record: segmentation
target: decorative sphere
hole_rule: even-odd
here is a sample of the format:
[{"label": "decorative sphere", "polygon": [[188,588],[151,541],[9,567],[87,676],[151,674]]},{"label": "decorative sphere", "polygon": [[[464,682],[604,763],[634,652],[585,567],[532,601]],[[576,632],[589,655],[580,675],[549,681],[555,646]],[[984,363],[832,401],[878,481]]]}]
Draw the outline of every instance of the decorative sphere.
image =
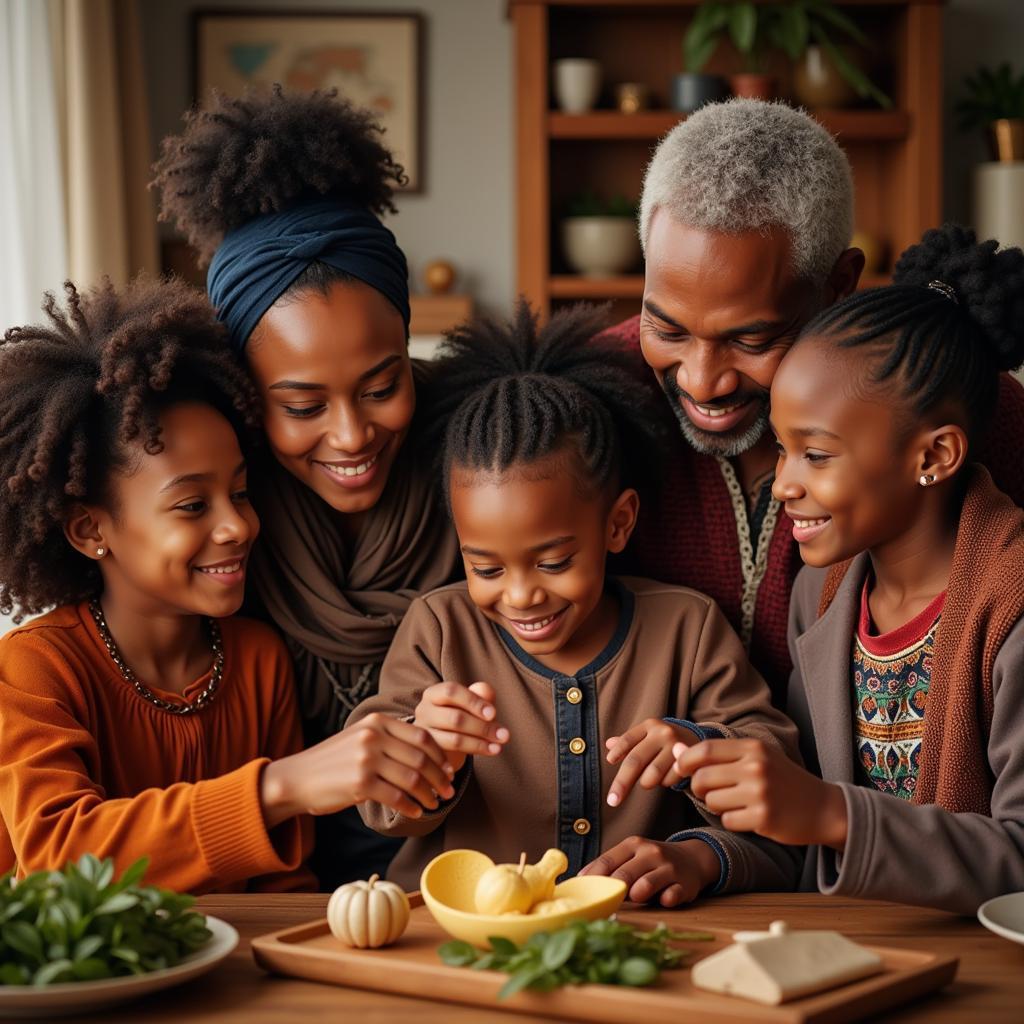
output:
[{"label": "decorative sphere", "polygon": [[451,290],[455,280],[456,274],[455,269],[450,262],[443,260],[435,260],[427,263],[423,270],[423,279],[427,288],[434,294],[444,294]]}]

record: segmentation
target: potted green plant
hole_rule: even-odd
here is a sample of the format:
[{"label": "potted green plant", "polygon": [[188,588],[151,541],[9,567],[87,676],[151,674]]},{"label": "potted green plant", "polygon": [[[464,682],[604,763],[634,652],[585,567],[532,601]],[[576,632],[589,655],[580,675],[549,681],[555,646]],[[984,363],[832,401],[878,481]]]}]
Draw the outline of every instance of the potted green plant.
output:
[{"label": "potted green plant", "polygon": [[638,267],[641,256],[636,220],[637,216],[637,205],[619,195],[605,202],[589,191],[578,196],[569,204],[561,226],[563,249],[567,263],[576,272],[589,277],[605,277],[624,273]]},{"label": "potted green plant", "polygon": [[750,0],[705,0],[696,13],[684,39],[684,50],[687,68],[692,71],[700,71],[727,35],[743,61],[743,71],[729,77],[729,82],[734,95],[754,98],[769,99],[775,95],[774,78],[764,72],[764,57],[770,46],[771,27],[775,14],[773,7],[754,3]]},{"label": "potted green plant", "polygon": [[[834,42],[833,34],[838,32],[849,42],[866,49],[870,42],[857,25],[829,0],[785,0],[772,4],[756,4],[748,0],[707,0],[699,9],[687,33],[685,44],[688,66],[700,70],[727,34],[743,59],[748,73],[763,71],[765,56],[769,50],[779,50],[795,64],[795,88],[798,101],[809,107],[838,106],[861,99],[871,99],[886,109],[892,105],[888,96],[871,81],[852,50]],[[765,84],[745,75],[736,75],[731,81],[735,95],[765,96]]]},{"label": "potted green plant", "polygon": [[[885,109],[892,108],[891,98],[871,81],[863,65],[864,56],[870,48],[870,41],[854,21],[829,0],[785,0],[775,5],[770,30],[772,41],[794,64],[793,88],[796,99],[805,106],[813,108],[850,106],[860,100],[872,100]],[[834,41],[833,34],[838,32],[845,39],[846,45]]]},{"label": "potted green plant", "polygon": [[986,129],[994,161],[1011,162],[1024,160],[1024,74],[1016,76],[1009,63],[1004,63],[994,70],[983,67],[964,80],[964,92],[956,105],[960,129],[965,130]]}]

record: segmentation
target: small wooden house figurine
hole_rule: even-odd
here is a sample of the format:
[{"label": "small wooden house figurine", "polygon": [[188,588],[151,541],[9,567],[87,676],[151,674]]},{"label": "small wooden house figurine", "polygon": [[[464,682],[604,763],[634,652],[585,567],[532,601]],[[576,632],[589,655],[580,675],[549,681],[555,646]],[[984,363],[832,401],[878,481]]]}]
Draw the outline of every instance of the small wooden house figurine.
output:
[{"label": "small wooden house figurine", "polygon": [[691,981],[696,987],[774,1005],[878,973],[882,968],[881,958],[834,931],[790,931],[785,922],[777,921],[771,924],[768,932],[736,932],[733,944],[699,961],[691,970]]}]

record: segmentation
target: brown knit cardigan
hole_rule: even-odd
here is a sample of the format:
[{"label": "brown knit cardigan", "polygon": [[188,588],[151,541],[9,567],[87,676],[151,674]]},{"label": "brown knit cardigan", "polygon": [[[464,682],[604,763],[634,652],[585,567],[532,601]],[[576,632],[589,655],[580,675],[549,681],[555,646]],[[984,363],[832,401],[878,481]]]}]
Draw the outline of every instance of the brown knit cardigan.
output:
[{"label": "brown knit cardigan", "polygon": [[[937,805],[951,812],[971,812],[989,815],[993,778],[985,755],[993,711],[993,663],[1011,628],[1024,616],[1024,512],[996,487],[988,471],[978,464],[968,468],[969,478],[955,545],[945,604],[935,639],[932,674],[928,693],[919,777],[912,802]],[[826,578],[819,603],[819,618],[828,608],[853,560],[833,565]]]}]

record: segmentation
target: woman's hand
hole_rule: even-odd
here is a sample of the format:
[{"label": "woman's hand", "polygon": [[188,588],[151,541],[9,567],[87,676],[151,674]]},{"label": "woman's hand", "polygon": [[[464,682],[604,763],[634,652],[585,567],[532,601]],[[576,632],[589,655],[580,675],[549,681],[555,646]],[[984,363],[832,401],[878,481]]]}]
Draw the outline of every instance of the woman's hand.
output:
[{"label": "woman's hand", "polygon": [[455,682],[442,682],[425,689],[414,715],[415,724],[429,731],[433,738],[446,753],[448,761],[456,771],[461,769],[468,755],[492,756],[500,753],[510,735],[508,730],[496,722],[495,695],[492,686],[483,682],[476,682],[467,687]]},{"label": "woman's hand", "polygon": [[702,890],[718,882],[722,870],[718,856],[708,843],[698,839],[675,842],[658,842],[635,835],[621,842],[581,869],[580,875],[599,875],[622,879],[627,885],[627,899],[643,904],[656,899],[664,907],[672,907],[693,901]]},{"label": "woman's hand", "polygon": [[733,831],[751,831],[777,842],[790,845],[824,845],[842,852],[847,838],[847,812],[845,798],[840,787],[824,781],[793,762],[780,750],[757,740],[707,740],[689,747],[679,743],[673,750],[676,772],[682,777],[690,777],[690,791],[719,817],[723,826]]},{"label": "woman's hand", "polygon": [[634,726],[620,736],[609,737],[606,741],[608,764],[622,763],[609,788],[607,803],[613,807],[618,806],[629,794],[637,783],[644,789],[650,790],[660,786],[672,786],[682,780],[675,770],[673,746],[681,741],[688,744],[697,742],[699,738],[690,729],[655,718],[649,718]]},{"label": "woman's hand", "polygon": [[365,801],[378,802],[408,817],[417,818],[438,806],[438,796],[449,800],[455,793],[450,781],[456,772],[443,751],[427,730],[378,712],[308,749],[270,763],[262,772],[260,797],[268,829],[299,813],[328,814]]}]

